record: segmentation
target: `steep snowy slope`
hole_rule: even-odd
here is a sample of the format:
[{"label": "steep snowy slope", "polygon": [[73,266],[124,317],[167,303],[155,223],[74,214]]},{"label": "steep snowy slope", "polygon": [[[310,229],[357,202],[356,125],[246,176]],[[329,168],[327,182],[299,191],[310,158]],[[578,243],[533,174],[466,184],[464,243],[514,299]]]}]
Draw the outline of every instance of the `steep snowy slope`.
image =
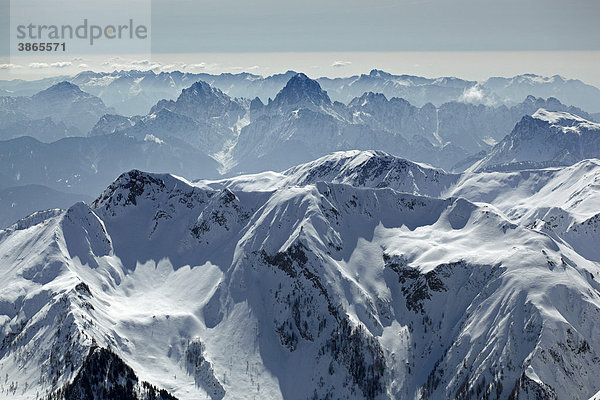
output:
[{"label": "steep snowy slope", "polygon": [[509,218],[515,222],[547,233],[568,243],[577,251],[588,259],[600,261],[600,250],[598,246],[600,242],[600,159],[582,161],[569,167],[526,170],[511,172],[468,173],[463,175],[458,183],[443,194],[463,197],[473,201],[490,203],[497,207]]},{"label": "steep snowy slope", "polygon": [[441,170],[407,161],[379,151],[348,151],[334,153],[314,161],[291,168],[281,173],[267,172],[251,175],[245,175],[216,181],[202,180],[195,183],[202,187],[216,189],[228,188],[235,191],[266,191],[293,186],[312,184],[320,181],[349,184],[353,186],[377,188],[386,187],[402,192],[433,197],[463,197],[471,201],[491,204],[499,209],[513,222],[548,232],[568,243],[581,254],[590,259],[600,261],[600,253],[596,244],[600,241],[600,231],[598,227],[600,196],[600,165],[598,159],[586,160],[569,167],[538,169],[509,172],[487,172],[456,174],[448,174]]},{"label": "steep snowy slope", "polygon": [[[28,398],[57,389],[75,377],[94,347],[109,348],[142,379],[180,398],[344,398],[369,399],[402,398],[588,398],[598,391],[600,341],[594,331],[600,320],[600,265],[583,257],[558,239],[508,220],[495,207],[458,198],[436,199],[381,189],[322,182],[267,191],[215,190],[171,176],[132,171],[119,177],[90,207],[80,202],[61,214],[35,215],[9,230],[0,231],[0,254],[4,271],[0,278],[1,376],[7,375],[0,396],[6,398]],[[356,154],[348,162],[371,168]],[[303,166],[294,171],[305,177]]]},{"label": "steep snowy slope", "polygon": [[354,186],[375,188],[388,187],[398,191],[434,197],[463,197],[471,201],[491,204],[499,209],[513,222],[548,232],[566,242],[588,259],[600,261],[600,251],[597,245],[600,240],[600,230],[598,226],[600,197],[600,162],[596,159],[586,160],[569,167],[499,172],[451,174],[423,165],[416,164],[378,151],[348,151],[339,152],[287,170],[280,174],[271,172],[236,177],[218,181],[199,181],[198,184],[213,188],[229,188],[233,190],[272,190],[282,187],[315,183],[319,181],[350,184]]},{"label": "steep snowy slope", "polygon": [[515,126],[512,132],[493,148],[487,156],[475,164],[472,168],[477,170],[492,169],[503,164],[513,164],[525,162],[542,163],[555,163],[565,165],[570,165],[587,158],[600,157],[600,125],[575,115],[563,112],[551,112],[540,108],[532,117],[526,116]]},{"label": "steep snowy slope", "polygon": [[536,208],[543,208],[560,207],[571,213],[580,221],[587,219],[600,210],[597,202],[600,195],[600,160],[596,159],[585,160],[568,167],[556,167],[541,169],[533,169],[510,172],[498,172],[466,173],[462,175],[460,180],[445,195],[465,197],[480,202],[484,202],[493,204],[503,211],[508,217],[520,223],[527,222],[532,218],[531,209]]}]

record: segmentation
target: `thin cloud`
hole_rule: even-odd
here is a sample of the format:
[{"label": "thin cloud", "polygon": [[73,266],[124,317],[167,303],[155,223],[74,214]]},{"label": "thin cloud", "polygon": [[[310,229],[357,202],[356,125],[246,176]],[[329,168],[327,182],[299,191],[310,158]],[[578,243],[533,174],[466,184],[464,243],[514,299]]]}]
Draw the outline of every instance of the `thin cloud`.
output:
[{"label": "thin cloud", "polygon": [[202,63],[191,64],[187,64],[185,68],[189,70],[213,70],[221,65],[215,63],[211,64],[206,63],[204,62],[200,62]]},{"label": "thin cloud", "polygon": [[187,66],[188,68],[193,69],[203,69],[207,67],[207,64],[203,62],[196,64],[191,64]]},{"label": "thin cloud", "polygon": [[152,64],[150,60],[143,59],[145,60],[134,60],[130,62],[131,65],[146,66],[148,66]]},{"label": "thin cloud", "polygon": [[0,69],[4,70],[9,69],[13,69],[22,68],[22,66],[17,64],[0,64]]},{"label": "thin cloud", "polygon": [[471,88],[465,89],[461,95],[458,100],[465,103],[476,104],[480,104],[484,98],[484,93],[480,88],[476,86],[472,86]]},{"label": "thin cloud", "polygon": [[331,66],[335,68],[341,68],[349,65],[353,63],[349,61],[336,61],[332,63]]},{"label": "thin cloud", "polygon": [[48,68],[49,66],[49,64],[45,63],[30,63],[28,66],[33,69],[39,69]]},{"label": "thin cloud", "polygon": [[238,71],[251,71],[259,69],[260,67],[256,65],[247,67],[238,66],[234,66],[230,67],[231,70]]},{"label": "thin cloud", "polygon": [[114,70],[136,70],[141,68],[143,70],[154,70],[159,69],[163,66],[158,63],[147,63],[149,64],[144,63],[140,64],[139,60],[138,62],[120,63],[113,63],[110,67]]},{"label": "thin cloud", "polygon": [[72,66],[72,62],[57,62],[50,64],[51,67],[58,68],[63,68],[67,67]]}]

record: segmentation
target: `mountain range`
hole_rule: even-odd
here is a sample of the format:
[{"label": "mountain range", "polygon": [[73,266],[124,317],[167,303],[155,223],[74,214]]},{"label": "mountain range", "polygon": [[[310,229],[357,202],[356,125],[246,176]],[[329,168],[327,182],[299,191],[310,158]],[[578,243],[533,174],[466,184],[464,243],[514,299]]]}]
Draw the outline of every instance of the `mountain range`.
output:
[{"label": "mountain range", "polygon": [[[521,399],[588,399],[599,391],[600,341],[595,331],[600,319],[600,255],[597,251],[600,161],[586,159],[571,166],[511,171],[469,171],[459,175],[376,151],[348,151],[334,153],[284,171],[193,182],[173,175],[147,173],[135,170],[122,174],[91,203],[77,203],[66,210],[37,213],[0,232],[0,253],[4,267],[0,288],[0,398],[23,398],[60,396],[96,398],[118,395],[147,399],[309,398],[382,399],[402,398]],[[314,97],[306,109],[329,107],[324,96]],[[274,100],[279,109],[288,103]]]},{"label": "mountain range", "polygon": [[[339,78],[320,77],[316,79],[333,100],[347,103],[366,92],[382,93],[389,98],[396,97],[403,98],[416,106],[421,107],[430,102],[436,106],[457,100],[479,104],[498,105],[504,104],[510,106],[520,102],[529,95],[545,98],[554,97],[563,102],[594,113],[600,113],[600,89],[575,79],[569,79],[559,76],[545,77],[533,74],[524,74],[509,78],[494,77],[478,82],[451,77],[429,78],[407,75],[395,75],[374,68],[371,73]],[[176,99],[182,90],[201,80],[235,98],[251,98],[258,97],[265,103],[276,95],[297,72],[290,71],[265,77],[248,73],[231,74],[225,73],[217,75],[205,73],[135,71],[100,72],[84,71],[73,77],[62,76],[34,81],[15,80],[11,81],[0,81],[0,91],[9,96],[30,96],[66,79],[90,94],[100,97],[106,104],[125,116],[144,115],[161,99]]]},{"label": "mountain range", "polygon": [[564,105],[554,97],[546,100],[529,96],[522,103],[509,107],[503,105],[498,107],[454,102],[445,103],[437,108],[430,103],[419,108],[400,98],[387,99],[384,94],[366,93],[346,105],[332,100],[319,83],[303,74],[295,74],[272,100],[264,104],[258,97],[251,101],[233,98],[203,82],[199,82],[184,90],[177,101],[159,101],[145,117],[130,117],[104,116],[92,130],[91,135],[120,134],[143,138],[147,133],[159,138],[178,138],[218,159],[222,164],[222,170],[229,173],[254,172],[268,169],[281,170],[298,163],[305,162],[333,151],[353,149],[382,149],[397,155],[452,170],[458,162],[488,150],[507,135],[523,116],[533,114],[540,108],[556,111],[570,112],[591,120],[592,116],[578,108]]},{"label": "mountain range", "polygon": [[[575,107],[565,105],[555,98],[542,99],[529,96],[522,102],[509,107],[454,101],[436,107],[430,102],[419,108],[401,98],[387,98],[384,94],[367,92],[345,104],[331,99],[319,82],[304,75],[288,73],[278,77],[283,79],[291,76],[276,96],[265,103],[257,96],[252,100],[233,97],[201,80],[182,90],[176,100],[161,100],[154,104],[147,115],[130,117],[112,113],[99,98],[84,92],[65,80],[29,97],[4,97],[0,123],[8,140],[0,141],[0,187],[12,188],[2,196],[11,207],[2,220],[4,227],[38,208],[64,207],[74,200],[89,199],[125,170],[136,168],[156,172],[171,172],[189,179],[208,178],[269,170],[282,171],[296,164],[303,163],[335,151],[355,149],[377,149],[415,161],[458,172],[469,168],[514,170],[526,168],[573,164],[583,159],[600,156],[593,115]],[[376,70],[363,83],[390,77]],[[181,75],[181,82],[190,82],[193,77]],[[557,120],[551,123],[544,120],[544,114]],[[85,128],[90,132],[89,137],[80,136]],[[415,84],[424,84],[429,81],[415,80]],[[40,199],[32,203],[26,197]]]}]

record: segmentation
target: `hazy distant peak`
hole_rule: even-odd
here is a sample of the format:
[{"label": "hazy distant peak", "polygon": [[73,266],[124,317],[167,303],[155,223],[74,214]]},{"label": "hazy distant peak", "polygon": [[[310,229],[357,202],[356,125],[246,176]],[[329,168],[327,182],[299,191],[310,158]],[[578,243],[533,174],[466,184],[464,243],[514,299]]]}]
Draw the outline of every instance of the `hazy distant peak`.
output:
[{"label": "hazy distant peak", "polygon": [[381,70],[376,69],[372,69],[369,74],[372,77],[389,77],[393,76],[391,74]]},{"label": "hazy distant peak", "polygon": [[369,92],[365,92],[363,95],[353,100],[352,103],[359,102],[357,103],[370,102],[387,102],[388,100],[386,96],[384,94],[380,93]]},{"label": "hazy distant peak", "polygon": [[203,81],[199,80],[193,84],[188,88],[182,90],[182,92],[179,97],[194,96],[207,96],[216,93],[221,92],[221,91],[212,87],[207,83]]},{"label": "hazy distant peak", "polygon": [[317,106],[330,105],[331,101],[326,91],[323,90],[318,82],[307,77],[304,73],[298,73],[291,78],[283,89],[278,93],[273,102],[274,106],[278,107],[284,104],[291,105],[306,103],[311,103]]},{"label": "hazy distant peak", "polygon": [[67,81],[62,81],[36,94],[34,97],[45,97],[58,95],[73,94],[80,94],[84,93],[78,86]]}]

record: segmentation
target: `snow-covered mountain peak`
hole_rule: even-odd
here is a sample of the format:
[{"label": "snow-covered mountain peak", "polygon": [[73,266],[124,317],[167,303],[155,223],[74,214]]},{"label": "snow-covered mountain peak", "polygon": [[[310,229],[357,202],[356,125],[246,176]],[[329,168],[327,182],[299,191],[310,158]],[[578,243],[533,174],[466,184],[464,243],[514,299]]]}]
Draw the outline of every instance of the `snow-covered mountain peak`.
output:
[{"label": "snow-covered mountain peak", "polygon": [[320,158],[314,161],[291,168],[282,173],[289,177],[284,181],[288,184],[304,185],[321,181],[350,184],[354,186],[365,187],[389,187],[398,191],[437,197],[443,189],[457,180],[458,176],[453,174],[447,174],[443,170],[426,165],[412,162],[386,153],[382,151],[340,151]]},{"label": "snow-covered mountain peak", "polygon": [[573,114],[565,112],[552,112],[545,109],[539,109],[531,116],[526,115],[515,126],[511,133],[495,146],[489,154],[471,167],[472,170],[497,169],[504,169],[517,168],[520,164],[525,163],[531,167],[539,167],[557,165],[569,165],[585,159],[596,158],[600,155],[600,125]]},{"label": "snow-covered mountain peak", "polygon": [[[217,191],[190,182],[184,178],[170,174],[150,173],[134,169],[119,176],[113,183],[108,186],[104,192],[91,203],[91,209],[109,209],[113,207],[139,206],[141,202],[158,202],[171,200],[181,195],[189,197],[189,202],[183,199],[178,200],[182,206],[190,208],[193,201],[198,199],[198,194],[203,198],[198,202],[202,203],[207,198],[212,197]],[[223,189],[220,196],[227,198],[235,195],[228,189]]]},{"label": "snow-covered mountain peak", "polygon": [[154,174],[138,171],[140,170],[134,170],[121,174],[97,199],[92,202],[92,208],[99,209],[103,208],[107,210],[116,207],[136,206],[140,199],[146,198],[163,193],[167,186],[165,181],[169,183],[171,188],[177,186],[176,178],[167,174]]},{"label": "snow-covered mountain peak", "polygon": [[233,190],[258,191],[270,191],[285,187],[298,186],[327,182],[347,184],[358,187],[384,188],[388,187],[400,192],[437,197],[446,189],[458,180],[459,175],[447,173],[441,169],[435,168],[428,165],[409,161],[386,153],[382,151],[370,150],[350,150],[335,152],[319,158],[313,161],[295,166],[280,173],[270,172],[248,175],[243,175],[231,178],[219,180],[201,180],[196,183],[199,187],[205,187],[219,190],[225,187]]},{"label": "snow-covered mountain peak", "polygon": [[557,125],[566,128],[575,128],[567,130],[579,132],[579,128],[595,130],[600,130],[600,124],[589,121],[577,115],[566,112],[552,112],[542,108],[539,108],[532,116],[532,118],[547,122],[553,125]]}]

